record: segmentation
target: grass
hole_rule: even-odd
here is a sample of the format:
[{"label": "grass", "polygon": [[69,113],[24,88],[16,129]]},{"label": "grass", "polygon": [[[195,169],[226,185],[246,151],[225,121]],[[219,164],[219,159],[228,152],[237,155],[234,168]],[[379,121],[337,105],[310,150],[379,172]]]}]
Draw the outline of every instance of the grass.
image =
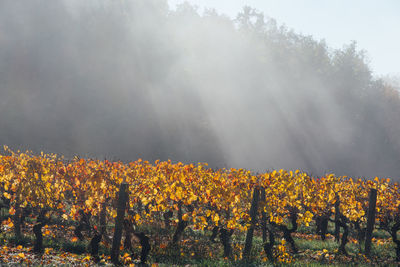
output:
[{"label": "grass", "polygon": [[312,240],[296,238],[294,238],[296,244],[299,248],[301,250],[322,251],[320,250],[326,249],[331,252],[332,252],[336,249],[338,249],[339,245],[336,241],[330,239],[325,241],[312,239]]},{"label": "grass", "polygon": [[[267,261],[263,248],[263,244],[260,231],[255,232],[251,254],[248,262],[240,258],[245,242],[245,233],[232,235],[232,241],[233,255],[232,259],[222,259],[223,249],[218,236],[214,243],[210,241],[211,230],[198,231],[186,228],[178,245],[173,246],[169,244],[175,228],[165,229],[156,224],[136,227],[135,232],[143,232],[150,237],[152,249],[148,259],[148,264],[156,263],[160,266],[266,266],[274,266],[272,262]],[[337,254],[339,244],[334,240],[332,235],[327,235],[327,239],[323,241],[315,233],[315,226],[309,227],[299,227],[298,231],[293,235],[299,253],[292,256],[295,261],[288,264],[281,263],[280,266],[373,266],[377,265],[388,266],[397,266],[395,262],[395,245],[391,242],[389,234],[382,230],[375,230],[373,234],[374,240],[371,252],[372,258],[370,262],[362,255],[363,245],[358,244],[354,236],[350,236],[346,247],[349,257]],[[64,227],[54,236],[48,235],[43,238],[44,247],[51,248],[60,253],[68,252],[84,256],[87,252],[89,240],[81,241],[71,241],[72,233],[71,226],[61,221],[59,223]],[[10,246],[22,245],[24,247],[33,247],[34,238],[29,227],[25,227],[24,236],[17,240],[10,230],[0,232],[0,244]],[[110,248],[101,242],[99,254],[110,255]],[[140,247],[138,243],[134,243],[134,256],[140,255]],[[282,240],[282,234],[276,234],[276,249]],[[333,233],[334,227],[333,223],[329,223],[328,232]],[[130,251],[122,250],[121,255],[131,255]],[[26,220],[28,225],[35,221]]]}]

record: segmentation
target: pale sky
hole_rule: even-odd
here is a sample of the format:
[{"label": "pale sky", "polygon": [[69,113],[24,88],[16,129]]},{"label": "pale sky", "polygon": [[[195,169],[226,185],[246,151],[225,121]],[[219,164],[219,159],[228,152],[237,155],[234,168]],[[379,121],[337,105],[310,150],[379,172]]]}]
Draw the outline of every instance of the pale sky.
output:
[{"label": "pale sky", "polygon": [[[400,0],[303,0],[186,0],[192,4],[197,5],[200,12],[205,8],[213,8],[222,13],[234,18],[244,5],[248,5],[264,13],[265,15],[276,19],[279,25],[284,24],[295,32],[313,36],[316,40],[325,39],[328,46],[335,48],[340,48],[345,44],[349,44],[353,39],[358,43],[358,49],[366,50],[374,74],[378,76],[385,75],[400,75]],[[172,8],[185,0],[168,0]]]}]

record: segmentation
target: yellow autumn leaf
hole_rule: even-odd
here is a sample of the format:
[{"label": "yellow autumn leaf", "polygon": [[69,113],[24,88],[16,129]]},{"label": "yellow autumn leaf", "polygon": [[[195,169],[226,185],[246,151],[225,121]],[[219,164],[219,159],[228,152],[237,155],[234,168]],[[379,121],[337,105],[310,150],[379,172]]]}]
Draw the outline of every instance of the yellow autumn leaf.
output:
[{"label": "yellow autumn leaf", "polygon": [[176,193],[175,194],[178,199],[179,200],[183,198],[183,191],[181,187],[177,187],[176,189]]},{"label": "yellow autumn leaf", "polygon": [[83,261],[90,261],[91,257],[89,254],[88,257],[87,255],[84,259],[83,257]]},{"label": "yellow autumn leaf", "polygon": [[215,214],[213,220],[215,223],[218,223],[219,219],[220,219],[218,214]]},{"label": "yellow autumn leaf", "polygon": [[25,254],[23,253],[19,253],[18,256],[19,258],[24,259],[26,258]]},{"label": "yellow autumn leaf", "polygon": [[137,221],[141,218],[139,214],[135,214],[135,221]]}]

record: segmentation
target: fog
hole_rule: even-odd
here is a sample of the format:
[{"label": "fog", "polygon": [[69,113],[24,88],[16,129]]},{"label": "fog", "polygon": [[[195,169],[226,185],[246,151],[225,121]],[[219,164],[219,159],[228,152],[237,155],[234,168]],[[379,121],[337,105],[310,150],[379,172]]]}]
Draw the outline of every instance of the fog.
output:
[{"label": "fog", "polygon": [[170,159],[187,163],[206,162],[213,168],[238,167],[250,169],[256,172],[282,168],[291,170],[300,169],[318,176],[330,171],[342,175],[373,177],[377,176],[397,178],[400,173],[400,104],[398,92],[390,83],[374,77],[370,69],[364,52],[355,43],[345,44],[341,50],[331,49],[325,42],[295,33],[276,23],[273,19],[246,6],[234,21],[209,9],[201,15],[188,3],[171,10],[166,1],[155,0],[109,1],[89,1],[1,0],[0,6],[0,143],[15,149],[52,152],[71,157],[75,155],[116,160],[131,161],[141,158],[149,161]]}]

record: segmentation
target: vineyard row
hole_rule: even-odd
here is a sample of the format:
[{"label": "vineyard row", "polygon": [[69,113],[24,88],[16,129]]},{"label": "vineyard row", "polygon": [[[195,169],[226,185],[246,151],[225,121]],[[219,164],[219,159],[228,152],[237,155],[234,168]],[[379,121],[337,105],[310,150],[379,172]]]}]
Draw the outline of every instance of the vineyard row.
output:
[{"label": "vineyard row", "polygon": [[[224,250],[223,257],[232,257],[231,237],[235,233],[247,234],[242,254],[244,258],[250,255],[253,233],[258,230],[262,235],[266,256],[272,261],[279,260],[274,250],[276,236],[279,232],[288,243],[292,252],[296,254],[297,248],[292,235],[300,226],[315,227],[321,238],[325,240],[329,220],[335,225],[335,238],[340,243],[339,252],[347,255],[346,245],[350,231],[354,231],[361,242],[365,242],[365,253],[369,254],[372,229],[381,229],[387,231],[396,245],[397,260],[400,260],[400,242],[397,238],[397,233],[400,229],[400,189],[398,184],[386,179],[362,180],[328,174],[317,179],[304,172],[280,170],[256,174],[244,169],[211,169],[205,164],[188,164],[157,161],[153,164],[140,160],[128,163],[79,159],[68,161],[51,154],[34,155],[29,152],[14,152],[6,148],[5,154],[0,155],[0,195],[3,207],[9,210],[11,225],[16,236],[21,237],[21,224],[26,213],[36,221],[33,231],[36,237],[35,251],[42,252],[42,228],[50,223],[51,215],[57,215],[64,220],[75,222],[74,234],[80,239],[84,239],[83,230],[91,237],[91,251],[93,258],[97,257],[100,240],[112,245],[111,259],[117,263],[122,234],[129,240],[132,235],[138,239],[142,247],[141,261],[145,262],[150,249],[150,240],[144,233],[135,231],[140,225],[158,225],[165,228],[174,227],[174,232],[169,245],[178,245],[185,229],[190,228],[195,231],[210,230],[214,239],[219,234]],[[107,234],[107,226],[111,223],[115,224],[113,240]]]}]

